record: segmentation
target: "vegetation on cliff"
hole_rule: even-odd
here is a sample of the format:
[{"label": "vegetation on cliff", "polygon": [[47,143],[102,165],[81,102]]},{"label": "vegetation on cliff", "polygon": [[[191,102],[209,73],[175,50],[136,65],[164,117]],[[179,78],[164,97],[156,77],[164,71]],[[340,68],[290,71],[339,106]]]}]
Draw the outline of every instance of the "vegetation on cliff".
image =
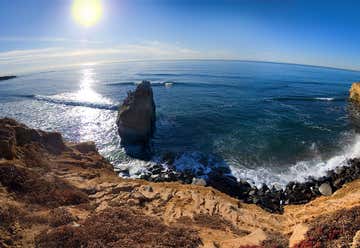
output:
[{"label": "vegetation on cliff", "polygon": [[48,133],[29,128],[10,119],[0,119],[1,146],[0,153],[0,247],[7,247],[289,247],[313,247],[336,247],[340,244],[345,248],[357,243],[360,218],[359,214],[360,200],[360,179],[346,184],[330,196],[322,196],[304,205],[286,205],[283,214],[275,214],[267,212],[256,205],[243,203],[210,187],[183,184],[179,182],[155,183],[142,180],[123,179],[118,177],[109,163],[99,155],[93,143],[72,144],[64,142],[59,133]]}]

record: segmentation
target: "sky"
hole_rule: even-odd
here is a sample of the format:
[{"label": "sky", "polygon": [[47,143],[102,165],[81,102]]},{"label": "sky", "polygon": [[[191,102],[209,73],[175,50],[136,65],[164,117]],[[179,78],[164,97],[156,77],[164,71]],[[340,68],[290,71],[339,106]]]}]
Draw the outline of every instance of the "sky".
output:
[{"label": "sky", "polygon": [[238,0],[100,0],[103,7],[102,16],[95,26],[85,27],[76,22],[71,11],[74,0],[0,0],[0,74],[23,72],[77,64],[135,60],[160,59],[228,59],[268,61],[315,65],[360,70],[360,19],[358,14],[360,7],[360,1],[352,0]]}]

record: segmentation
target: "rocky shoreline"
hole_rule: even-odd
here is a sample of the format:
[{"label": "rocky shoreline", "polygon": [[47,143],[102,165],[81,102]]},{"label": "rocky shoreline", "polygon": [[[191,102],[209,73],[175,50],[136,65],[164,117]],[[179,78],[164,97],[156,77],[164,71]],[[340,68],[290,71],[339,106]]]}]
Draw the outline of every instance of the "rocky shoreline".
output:
[{"label": "rocky shoreline", "polygon": [[[153,182],[180,182],[187,184],[207,185],[238,199],[242,200],[247,203],[253,203],[272,213],[283,213],[285,205],[304,204],[314,199],[319,196],[325,195],[326,196],[330,195],[347,183],[360,178],[360,158],[348,160],[348,166],[339,167],[332,171],[328,171],[327,175],[317,179],[309,177],[307,181],[302,183],[298,182],[291,182],[284,188],[269,187],[265,184],[260,188],[251,185],[245,181],[238,181],[231,173],[230,169],[225,167],[217,168],[213,168],[209,174],[200,173],[194,174],[190,172],[180,172],[175,170],[171,164],[164,165],[160,163],[152,165],[148,170],[148,173],[143,174],[140,178]],[[173,162],[175,158],[168,160],[169,155],[161,162]]]}]

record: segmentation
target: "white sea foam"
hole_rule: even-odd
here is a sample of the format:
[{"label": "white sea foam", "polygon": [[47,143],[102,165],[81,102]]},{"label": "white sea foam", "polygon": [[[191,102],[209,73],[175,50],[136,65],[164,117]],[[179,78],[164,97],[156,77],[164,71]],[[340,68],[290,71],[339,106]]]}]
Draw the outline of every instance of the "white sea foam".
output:
[{"label": "white sea foam", "polygon": [[322,101],[332,101],[336,99],[332,97],[317,97],[314,99]]},{"label": "white sea foam", "polygon": [[290,166],[282,172],[278,173],[274,172],[271,168],[267,168],[261,167],[257,169],[251,169],[234,165],[230,165],[231,170],[233,175],[239,179],[245,179],[259,187],[263,183],[270,185],[279,184],[284,186],[291,181],[304,182],[310,177],[317,178],[324,176],[330,170],[340,167],[347,166],[347,160],[360,156],[360,135],[356,135],[353,142],[345,147],[342,152],[326,160],[323,160],[318,157],[308,161],[300,161],[295,164]]},{"label": "white sea foam", "polygon": [[[301,161],[289,166],[281,172],[277,171],[274,166],[264,167],[260,167],[253,169],[240,165],[234,161],[220,161],[211,156],[206,157],[202,154],[198,152],[190,152],[184,153],[175,160],[174,165],[177,171],[188,171],[199,177],[206,177],[207,174],[211,172],[214,167],[229,167],[232,175],[236,177],[239,181],[244,179],[253,185],[260,186],[264,183],[270,186],[273,185],[284,187],[291,181],[304,182],[310,177],[317,178],[325,176],[328,171],[333,170],[339,167],[348,166],[347,161],[352,158],[360,157],[360,135],[356,135],[351,143],[345,146],[343,150],[337,154],[329,158],[324,160],[319,156],[314,157],[313,160]],[[315,149],[313,143],[311,149]]]},{"label": "white sea foam", "polygon": [[50,96],[36,95],[32,96],[34,100],[49,102],[49,103],[60,104],[71,106],[81,106],[85,107],[102,109],[111,110],[115,110],[119,107],[115,104],[113,104],[109,101],[105,99],[96,99],[96,101],[88,100],[83,99],[79,98],[77,94],[69,93],[64,93],[62,94]]}]

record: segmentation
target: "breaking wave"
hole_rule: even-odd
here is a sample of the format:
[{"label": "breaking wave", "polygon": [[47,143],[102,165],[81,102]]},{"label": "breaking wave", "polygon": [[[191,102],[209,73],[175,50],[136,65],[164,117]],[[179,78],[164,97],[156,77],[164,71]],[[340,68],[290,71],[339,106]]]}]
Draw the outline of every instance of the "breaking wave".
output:
[{"label": "breaking wave", "polygon": [[279,97],[264,99],[267,101],[344,101],[347,99],[344,97],[309,97],[296,96],[292,97]]},{"label": "breaking wave", "polygon": [[280,172],[275,170],[277,166],[268,165],[267,167],[260,166],[255,169],[251,169],[242,165],[235,161],[221,161],[212,156],[208,156],[204,160],[204,155],[198,152],[190,152],[181,154],[175,161],[174,164],[176,170],[185,172],[190,171],[195,175],[202,177],[206,177],[207,174],[211,172],[213,168],[222,167],[228,167],[231,171],[231,175],[235,176],[238,180],[246,180],[251,184],[259,187],[264,183],[269,186],[273,185],[277,185],[280,187],[284,187],[291,181],[304,182],[311,177],[316,179],[326,175],[328,171],[341,167],[347,166],[347,160],[360,156],[360,135],[356,135],[352,143],[345,146],[341,152],[327,159],[323,159],[319,156],[311,160],[301,161],[287,167]]},{"label": "breaking wave", "polygon": [[59,94],[61,95],[48,96],[40,95],[23,95],[22,97],[30,98],[38,101],[42,101],[55,104],[58,104],[70,106],[76,106],[92,108],[108,110],[116,110],[118,109],[118,105],[104,102],[95,102],[83,101],[75,99],[70,98],[72,97],[67,97],[63,94]]}]

